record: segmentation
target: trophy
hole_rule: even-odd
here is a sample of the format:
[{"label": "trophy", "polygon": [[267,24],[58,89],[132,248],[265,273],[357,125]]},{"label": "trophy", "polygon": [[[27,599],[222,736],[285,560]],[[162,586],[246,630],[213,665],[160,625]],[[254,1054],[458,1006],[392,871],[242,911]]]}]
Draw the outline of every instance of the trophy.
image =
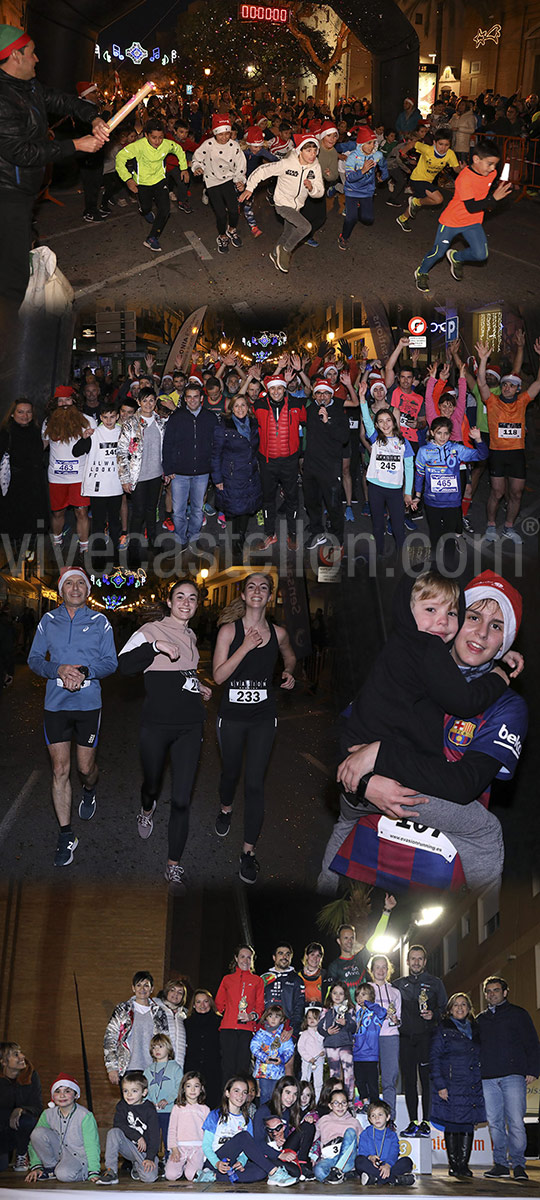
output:
[{"label": "trophy", "polygon": [[422,987],[419,994],[418,1001],[420,1014],[422,1015],[428,1012],[428,994],[425,988],[426,987]]},{"label": "trophy", "polygon": [[268,1056],[268,1060],[272,1062],[279,1062],[279,1052],[281,1045],[281,1039],[279,1035],[276,1035],[271,1043]]},{"label": "trophy", "polygon": [[248,1003],[247,998],[243,992],[239,1000],[238,1011],[238,1020],[243,1023],[247,1020],[248,1015],[247,1013]]}]

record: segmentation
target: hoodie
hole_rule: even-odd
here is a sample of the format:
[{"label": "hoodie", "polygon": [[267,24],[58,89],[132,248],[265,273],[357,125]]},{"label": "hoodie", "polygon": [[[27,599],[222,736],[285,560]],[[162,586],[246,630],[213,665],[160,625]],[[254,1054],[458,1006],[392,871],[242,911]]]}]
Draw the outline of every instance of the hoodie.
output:
[{"label": "hoodie", "polygon": [[[293,150],[283,160],[259,167],[249,176],[249,191],[253,192],[260,182],[269,178],[278,177],[274,194],[274,203],[276,208],[283,207],[300,211],[308,198],[315,199],[321,198],[325,191],[321,169],[317,160],[311,164],[301,165],[297,151]],[[308,189],[303,185],[307,179],[312,183],[312,190]]]}]

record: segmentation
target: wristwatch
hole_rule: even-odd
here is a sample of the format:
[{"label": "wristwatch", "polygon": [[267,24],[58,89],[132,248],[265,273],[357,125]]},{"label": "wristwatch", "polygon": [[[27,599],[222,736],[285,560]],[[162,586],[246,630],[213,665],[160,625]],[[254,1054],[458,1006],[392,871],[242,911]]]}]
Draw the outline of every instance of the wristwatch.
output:
[{"label": "wristwatch", "polygon": [[369,783],[375,772],[371,771],[362,776],[359,781],[358,786],[354,795],[354,802],[355,806],[359,806],[368,807],[369,802],[366,798],[366,791]]}]

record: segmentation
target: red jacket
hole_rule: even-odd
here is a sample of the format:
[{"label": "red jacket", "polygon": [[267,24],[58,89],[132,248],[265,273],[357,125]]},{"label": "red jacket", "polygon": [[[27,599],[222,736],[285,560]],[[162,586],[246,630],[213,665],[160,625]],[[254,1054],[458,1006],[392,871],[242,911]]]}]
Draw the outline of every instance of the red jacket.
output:
[{"label": "red jacket", "polygon": [[[298,453],[300,444],[299,426],[306,418],[306,409],[304,404],[290,396],[286,397],[279,416],[276,439],[272,436],[276,431],[276,424],[271,406],[266,396],[262,396],[254,402],[254,411],[259,427],[259,451],[267,461],[271,458],[292,456]],[[274,453],[270,452],[273,447]]]},{"label": "red jacket", "polygon": [[[257,1022],[264,1010],[264,987],[262,979],[250,971],[243,971],[237,967],[233,974],[224,975],[215,998],[216,1008],[223,1014],[220,1029],[228,1029],[243,1030],[254,1032],[257,1027]],[[246,1013],[256,1012],[258,1020],[245,1022],[238,1022],[239,1005],[242,998],[246,1000]]]}]

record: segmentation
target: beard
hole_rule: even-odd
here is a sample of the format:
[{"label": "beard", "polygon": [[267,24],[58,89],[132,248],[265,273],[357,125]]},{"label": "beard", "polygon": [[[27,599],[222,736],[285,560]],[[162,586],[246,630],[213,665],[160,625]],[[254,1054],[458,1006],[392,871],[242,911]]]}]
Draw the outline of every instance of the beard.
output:
[{"label": "beard", "polygon": [[82,413],[73,405],[59,406],[48,419],[45,431],[49,439],[54,442],[68,442],[73,439],[79,439],[89,423]]}]

